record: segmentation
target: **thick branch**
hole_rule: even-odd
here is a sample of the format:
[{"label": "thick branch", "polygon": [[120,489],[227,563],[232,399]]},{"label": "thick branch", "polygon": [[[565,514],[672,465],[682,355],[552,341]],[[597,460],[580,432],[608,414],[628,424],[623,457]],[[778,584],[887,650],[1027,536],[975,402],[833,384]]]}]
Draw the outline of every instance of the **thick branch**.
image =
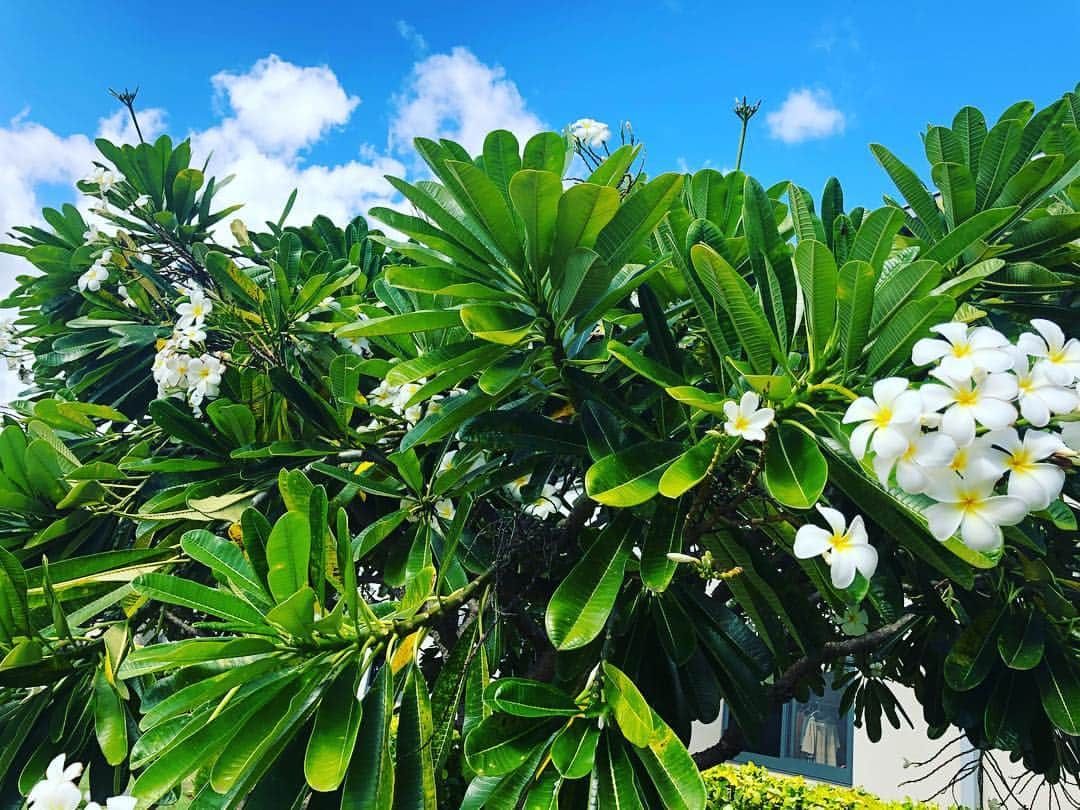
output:
[{"label": "thick branch", "polygon": [[[905,614],[897,620],[887,625],[857,637],[823,644],[820,649],[790,665],[767,689],[768,700],[776,705],[784,703],[794,698],[796,686],[802,679],[816,670],[821,664],[861,653],[874,651],[888,643],[904,630],[914,618],[914,614]],[[693,755],[694,760],[701,771],[727,761],[744,750],[746,742],[742,732],[737,726],[731,724],[715,745]]]}]

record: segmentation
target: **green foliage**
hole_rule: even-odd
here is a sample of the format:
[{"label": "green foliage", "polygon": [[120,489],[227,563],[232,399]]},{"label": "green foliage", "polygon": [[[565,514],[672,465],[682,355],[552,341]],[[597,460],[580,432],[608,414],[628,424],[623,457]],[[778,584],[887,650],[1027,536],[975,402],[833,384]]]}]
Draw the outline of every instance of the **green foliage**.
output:
[{"label": "green foliage", "polygon": [[[644,175],[633,139],[603,157],[567,135],[491,133],[476,157],[452,141],[416,140],[434,180],[391,182],[408,205],[369,212],[389,230],[372,230],[364,219],[290,224],[291,199],[279,219],[258,227],[214,206],[217,181],[192,165],[188,142],[118,146],[99,140],[100,170],[79,188],[100,201],[110,234],[95,234],[73,205],[43,212],[48,227],[19,227],[5,250],[32,266],[9,298],[32,385],[5,413],[0,449],[0,804],[15,806],[56,753],[88,763],[94,798],[125,788],[146,807],[184,800],[196,807],[586,807],[702,808],[717,798],[718,776],[704,781],[686,747],[693,722],[714,722],[722,702],[751,737],[784,684],[803,699],[831,676],[871,739],[903,715],[891,689],[913,688],[934,736],[956,726],[980,749],[1000,748],[1049,781],[1077,780],[1080,688],[1074,458],[1058,454],[1066,495],[1007,530],[1005,546],[986,553],[927,530],[927,497],[906,493],[849,451],[848,402],[887,375],[917,376],[911,347],[947,319],[994,326],[1013,340],[1037,316],[1075,330],[1080,246],[1079,98],[1073,92],[1043,110],[1017,104],[992,127],[972,108],[923,136],[941,205],[917,172],[879,145],[872,150],[903,196],[875,210],[846,209],[839,180],[830,180],[819,203],[790,181],[766,187],[743,172]],[[837,588],[825,559],[794,556],[796,532],[816,520],[815,505],[861,515],[880,562],[874,575]],[[872,644],[846,652],[842,613],[864,610]],[[565,184],[573,159],[585,160],[584,181]]]},{"label": "green foliage", "polygon": [[[909,800],[899,801],[882,800],[861,789],[809,783],[800,777],[791,777],[773,774],[753,764],[739,766],[725,765],[714,768],[704,774],[708,795],[707,807],[711,810],[759,810],[766,807],[782,810],[801,810],[808,807],[817,810],[936,810],[937,806]],[[963,810],[954,806],[951,810]]]}]

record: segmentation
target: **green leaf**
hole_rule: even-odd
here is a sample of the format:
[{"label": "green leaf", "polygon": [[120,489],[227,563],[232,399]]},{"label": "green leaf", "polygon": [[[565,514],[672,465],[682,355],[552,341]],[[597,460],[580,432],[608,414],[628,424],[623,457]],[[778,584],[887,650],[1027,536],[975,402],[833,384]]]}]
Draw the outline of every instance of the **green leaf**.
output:
[{"label": "green leaf", "polygon": [[486,691],[485,700],[494,710],[521,717],[574,716],[582,711],[571,697],[560,689],[542,682],[523,678],[508,677],[495,680]]},{"label": "green leaf", "polygon": [[465,304],[460,311],[460,319],[467,330],[477,337],[490,342],[505,345],[512,345],[521,341],[533,328],[535,320],[534,316],[508,304],[492,303]]},{"label": "green leaf", "polygon": [[961,633],[945,658],[943,670],[946,682],[953,690],[966,691],[974,688],[983,682],[989,674],[995,661],[999,626],[1002,614],[992,609],[987,609],[976,617],[973,623],[967,626]]},{"label": "green leaf", "polygon": [[957,304],[950,296],[930,296],[906,303],[885,323],[871,347],[867,363],[867,373],[880,378],[910,363],[911,348],[921,338],[930,336],[930,327],[951,320]]},{"label": "green leaf", "polygon": [[343,790],[342,806],[379,810],[389,810],[393,806],[395,775],[394,763],[391,755],[392,735],[391,726],[394,710],[393,676],[388,662],[381,667],[363,701],[362,714],[354,755],[349,766]]},{"label": "green leaf", "polygon": [[184,534],[181,539],[181,547],[188,556],[208,567],[241,590],[258,599],[265,600],[268,596],[253,567],[237,546],[204,530],[192,530]]},{"label": "green leaf", "polygon": [[554,739],[551,749],[552,761],[559,773],[567,779],[578,779],[584,777],[593,769],[600,732],[594,720],[590,718],[575,718]]},{"label": "green leaf", "polygon": [[355,667],[348,667],[339,674],[333,683],[323,694],[305,753],[304,764],[304,773],[309,785],[316,791],[334,791],[343,783],[352,756],[358,735],[362,714],[362,707],[357,695],[357,672]]},{"label": "green leaf", "polygon": [[844,264],[839,273],[837,293],[840,349],[842,370],[845,375],[859,366],[859,359],[866,344],[872,316],[876,278],[873,266],[864,261],[851,261]]},{"label": "green leaf", "polygon": [[401,699],[396,747],[395,808],[414,808],[418,810],[435,810],[437,806],[436,787],[431,748],[432,720],[427,685],[418,666],[412,666]]},{"label": "green leaf", "polygon": [[570,650],[585,646],[603,630],[622,584],[625,566],[630,552],[629,531],[632,523],[628,512],[621,511],[609,524],[589,547],[571,571],[555,590],[547,607],[545,622],[548,635],[557,650]]},{"label": "green leaf", "polygon": [[685,514],[682,500],[661,500],[658,504],[650,522],[642,546],[642,554],[640,566],[640,574],[644,585],[651,590],[658,592],[664,591],[670,583],[678,564],[668,558],[666,554],[682,551],[682,531]]},{"label": "green leaf", "polygon": [[747,177],[744,182],[743,221],[750,262],[767,319],[771,323],[784,359],[793,336],[797,304],[796,274],[792,265],[790,247],[779,235],[772,201],[758,182],[752,177]]},{"label": "green leaf", "polygon": [[666,173],[658,176],[647,183],[637,186],[632,194],[625,200],[611,220],[601,230],[596,238],[595,249],[608,266],[617,270],[624,265],[652,231],[667,212],[683,184],[683,176],[676,173]]},{"label": "green leaf", "polygon": [[935,262],[920,260],[903,266],[881,280],[875,292],[870,332],[875,333],[908,301],[926,296],[940,283],[942,272],[941,266]]},{"label": "green leaf", "polygon": [[458,187],[450,188],[461,205],[475,217],[512,267],[520,267],[524,260],[520,240],[508,202],[491,179],[473,164],[455,160],[447,160],[444,168],[457,181]]},{"label": "green leaf", "polygon": [[905,216],[902,210],[887,206],[875,210],[865,217],[859,226],[849,259],[866,261],[874,267],[876,272],[880,272],[891,251],[894,238],[904,223]]},{"label": "green leaf", "polygon": [[311,535],[309,521],[306,515],[295,511],[289,511],[280,517],[273,527],[266,545],[266,555],[269,568],[267,577],[269,589],[276,602],[280,603],[308,584],[308,572],[311,544]]},{"label": "green leaf", "polygon": [[656,731],[646,747],[636,747],[632,749],[644,766],[665,807],[669,810],[704,810],[706,803],[705,786],[701,775],[684,745],[658,715],[653,713],[653,724]]},{"label": "green leaf", "polygon": [[609,353],[626,366],[640,375],[665,388],[681,386],[685,383],[679,374],[671,369],[637,351],[614,340],[609,340],[607,346]]},{"label": "green leaf", "polygon": [[602,665],[604,677],[604,693],[605,701],[612,710],[619,727],[624,737],[637,747],[648,746],[655,732],[652,720],[653,713],[647,702],[635,685],[623,672],[605,660]]},{"label": "green leaf", "polygon": [[828,466],[815,440],[802,429],[785,421],[777,427],[767,446],[765,453],[763,480],[771,496],[783,505],[799,509],[810,509],[821,496],[828,478]]},{"label": "green leaf", "polygon": [[645,502],[657,494],[660,480],[665,470],[682,451],[682,447],[679,443],[646,441],[632,446],[597,461],[587,470],[585,478],[586,490],[590,498],[605,505],[624,507],[632,506]]},{"label": "green leaf", "polygon": [[95,672],[93,689],[94,699],[94,720],[95,734],[102,753],[109,765],[119,765],[127,759],[128,753],[127,719],[123,701],[115,688],[109,681],[103,668],[99,667]]},{"label": "green leaf", "polygon": [[962,163],[934,163],[931,173],[932,179],[941,191],[943,206],[947,222],[950,228],[955,228],[969,218],[976,211],[976,191],[974,179],[968,167]]},{"label": "green leaf", "polygon": [[483,146],[483,170],[508,201],[510,198],[511,179],[521,168],[521,160],[518,141],[514,134],[504,129],[491,131],[486,137]]},{"label": "green leaf", "polygon": [[510,183],[509,192],[514,208],[525,225],[527,257],[537,279],[546,271],[555,235],[558,205],[563,192],[561,178],[557,174],[532,170],[523,170],[514,175]]},{"label": "green leaf", "polygon": [[421,310],[398,315],[383,316],[355,322],[339,328],[335,334],[339,337],[365,337],[404,334],[450,328],[461,325],[461,314],[453,308],[443,310]]},{"label": "green leaf", "polygon": [[943,216],[932,196],[914,172],[881,144],[871,144],[870,148],[875,157],[889,175],[911,208],[934,240],[941,240],[945,233]]},{"label": "green leaf", "polygon": [[546,741],[552,730],[551,722],[545,719],[525,718],[502,714],[493,714],[480,722],[465,738],[464,753],[468,764],[479,776],[497,776],[511,772],[526,762],[534,753],[535,749]]},{"label": "green leaf", "polygon": [[578,248],[592,249],[595,244],[598,234],[611,220],[619,209],[620,198],[616,188],[588,183],[573,185],[563,193],[558,203],[555,234],[551,258],[551,279],[553,288],[559,290],[564,286],[565,266],[572,252]]},{"label": "green leaf", "polygon": [[928,250],[921,258],[938,262],[943,265],[947,265],[996,230],[1011,218],[1018,210],[1016,206],[1005,208],[997,208],[983,211],[966,220]]},{"label": "green leaf", "polygon": [[707,475],[721,441],[720,436],[709,435],[678,457],[664,472],[659,481],[658,487],[659,493],[668,498],[677,498],[701,482]]},{"label": "green leaf", "polygon": [[564,171],[567,155],[567,146],[563,137],[554,132],[542,132],[532,136],[527,142],[524,149],[522,168],[533,169],[551,172],[561,177]]},{"label": "green leaf", "polygon": [[964,159],[973,175],[978,166],[983,142],[986,136],[986,124],[984,116],[977,108],[966,106],[959,111],[954,118],[952,129],[960,146]]},{"label": "green leaf", "polygon": [[138,593],[161,602],[177,605],[217,616],[228,621],[262,624],[262,616],[258,611],[239,598],[230,593],[179,577],[156,573],[145,573],[133,580],[133,585]]},{"label": "green leaf", "polygon": [[597,808],[618,808],[618,810],[646,810],[636,787],[634,770],[627,754],[625,745],[610,733],[605,734],[595,757],[594,778],[597,784]]},{"label": "green leaf", "polygon": [[804,301],[805,318],[809,334],[809,341],[814,357],[820,360],[833,333],[836,320],[838,274],[834,258],[826,245],[817,240],[806,240],[799,243],[794,254],[794,260]]},{"label": "green leaf", "polygon": [[1032,606],[1027,611],[1009,614],[1003,621],[1001,634],[997,640],[998,651],[1004,663],[1013,670],[1031,670],[1042,661],[1045,643],[1045,623],[1041,613]]},{"label": "green leaf", "polygon": [[691,247],[691,260],[699,274],[711,273],[723,298],[719,302],[728,314],[754,371],[760,374],[771,374],[774,360],[786,366],[786,357],[781,354],[776,337],[754,292],[736,271],[718,254],[711,248],[700,243]]},{"label": "green leaf", "polygon": [[1043,661],[1035,672],[1042,704],[1047,716],[1058,729],[1073,737],[1080,736],[1080,681],[1075,668],[1063,654],[1055,647],[1048,647]]}]

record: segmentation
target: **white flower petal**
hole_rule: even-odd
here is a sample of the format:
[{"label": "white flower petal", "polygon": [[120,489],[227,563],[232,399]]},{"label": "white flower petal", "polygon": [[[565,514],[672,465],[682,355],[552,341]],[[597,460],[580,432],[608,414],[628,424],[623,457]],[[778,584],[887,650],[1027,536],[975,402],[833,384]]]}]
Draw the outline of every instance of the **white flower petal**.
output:
[{"label": "white flower petal", "polygon": [[819,527],[811,524],[807,524],[799,528],[796,534],[793,549],[795,556],[801,559],[811,558],[820,555],[830,548],[830,533]]},{"label": "white flower petal", "polygon": [[924,511],[931,534],[940,541],[944,541],[955,534],[964,516],[963,510],[951,503],[937,503],[928,507]]},{"label": "white flower petal", "polygon": [[969,514],[964,518],[961,528],[961,538],[965,545],[975,550],[982,551],[991,551],[999,547],[1003,541],[1001,530],[997,525],[976,515]]},{"label": "white flower petal", "polygon": [[818,512],[826,521],[833,533],[840,535],[845,533],[847,526],[847,522],[845,517],[839,510],[820,504],[815,506]]},{"label": "white flower petal", "polygon": [[854,557],[849,553],[834,553],[830,559],[831,577],[832,582],[835,588],[840,589],[845,589],[851,585],[855,578],[856,566]]}]

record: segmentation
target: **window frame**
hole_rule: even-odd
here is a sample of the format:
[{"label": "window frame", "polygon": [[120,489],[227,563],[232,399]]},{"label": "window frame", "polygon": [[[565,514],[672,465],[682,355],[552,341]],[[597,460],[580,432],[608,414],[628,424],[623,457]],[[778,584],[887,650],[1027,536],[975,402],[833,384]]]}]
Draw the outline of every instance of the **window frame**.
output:
[{"label": "window frame", "polygon": [[[778,773],[805,777],[817,781],[849,787],[853,786],[854,756],[854,721],[850,708],[841,718],[846,736],[847,767],[831,766],[789,756],[776,757],[769,755],[745,751],[734,757],[732,761],[742,764],[752,763]],[[792,699],[783,705],[781,713],[781,746],[790,745],[789,734],[796,707],[800,705],[798,701]],[[731,719],[726,701],[723,706],[722,732],[727,730]]]}]

